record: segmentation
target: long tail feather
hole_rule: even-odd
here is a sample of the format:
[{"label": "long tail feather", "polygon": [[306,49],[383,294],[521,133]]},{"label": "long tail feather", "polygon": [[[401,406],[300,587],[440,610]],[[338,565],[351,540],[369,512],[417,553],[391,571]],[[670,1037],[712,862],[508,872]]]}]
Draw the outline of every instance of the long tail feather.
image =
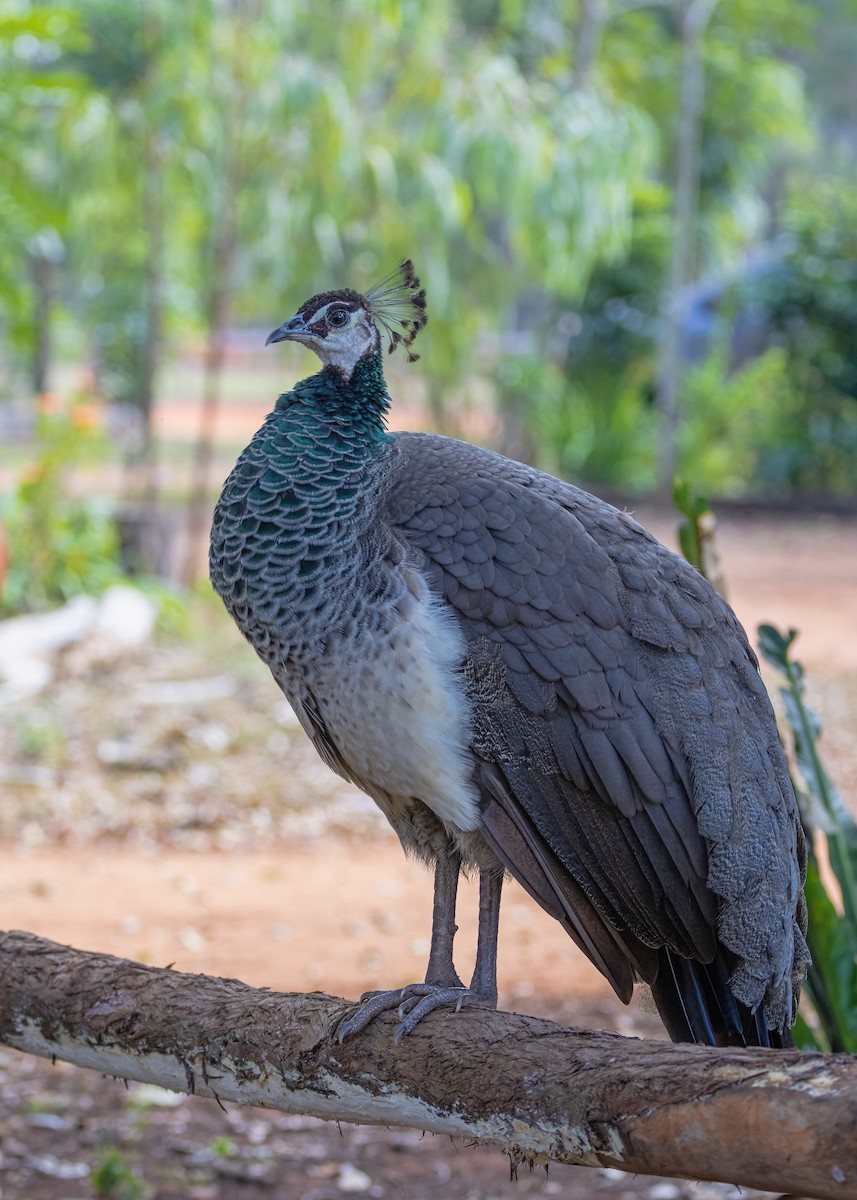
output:
[{"label": "long tail feather", "polygon": [[788,1029],[778,1030],[769,1028],[763,1008],[753,1011],[735,999],[729,986],[729,968],[720,954],[709,964],[683,958],[663,947],[659,953],[659,973],[652,987],[653,997],[669,1034],[674,1041],[687,1041],[722,1046],[757,1046],[788,1049],[793,1043]]}]

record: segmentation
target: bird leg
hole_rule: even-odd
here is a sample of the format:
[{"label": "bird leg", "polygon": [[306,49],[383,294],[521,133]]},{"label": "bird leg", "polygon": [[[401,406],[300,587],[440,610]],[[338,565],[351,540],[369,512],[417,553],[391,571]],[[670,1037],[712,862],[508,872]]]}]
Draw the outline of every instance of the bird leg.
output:
[{"label": "bird leg", "polygon": [[450,846],[438,855],[435,865],[434,893],[430,955],[424,983],[407,985],[400,989],[363,993],[362,1007],[354,1014],[340,1023],[337,1035],[340,1042],[367,1027],[379,1014],[393,1008],[401,1009],[415,993],[414,989],[420,989],[419,996],[427,995],[426,988],[432,992],[455,989],[456,994],[464,988],[453,964],[452,954],[454,937],[457,930],[455,915],[458,884],[461,862],[459,853]]},{"label": "bird leg", "polygon": [[437,857],[435,868],[434,892],[430,954],[425,979],[426,984],[458,988],[463,986],[454,966],[452,954],[454,937],[458,929],[455,919],[458,886],[461,862],[459,853],[451,848]]},{"label": "bird leg", "polygon": [[500,904],[503,879],[502,872],[482,870],[480,874],[480,890],[477,953],[470,989],[483,1003],[496,1007],[498,995],[497,986],[497,954]]},{"label": "bird leg", "polygon": [[497,999],[496,966],[500,900],[502,885],[502,873],[482,870],[480,874],[480,897],[476,964],[469,989],[459,984],[445,987],[428,983],[412,985],[405,989],[399,1012],[403,1018],[395,1034],[396,1041],[413,1030],[424,1016],[442,1006],[453,1004],[457,1013],[465,1004],[479,1004],[496,1009]]},{"label": "bird leg", "polygon": [[365,993],[363,1006],[353,1015],[341,1022],[338,1031],[339,1042],[364,1029],[381,1013],[396,1008],[402,1020],[395,1034],[396,1040],[411,1032],[426,1014],[440,1007],[452,1004],[457,1012],[464,1004],[479,1003],[497,1007],[496,968],[497,939],[502,876],[494,872],[481,871],[477,957],[470,988],[464,987],[455,970],[452,959],[453,938],[456,931],[455,910],[460,862],[459,854],[451,850],[438,858],[436,866],[431,948],[425,982],[407,985],[400,990]]}]

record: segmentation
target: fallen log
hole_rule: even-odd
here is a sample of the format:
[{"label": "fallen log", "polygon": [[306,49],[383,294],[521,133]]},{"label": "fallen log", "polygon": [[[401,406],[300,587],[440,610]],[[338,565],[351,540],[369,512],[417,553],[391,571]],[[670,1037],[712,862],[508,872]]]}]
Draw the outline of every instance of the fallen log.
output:
[{"label": "fallen log", "polygon": [[158,969],[106,955],[74,950],[24,932],[0,933],[0,1041],[21,1051],[196,1095],[341,1121],[406,1126],[497,1145],[516,1161],[613,1167],[635,1173],[718,1181],[817,1198],[857,1198],[857,1061],[848,1056],[684,1046],[562,1027],[541,1019],[475,1009],[429,1015],[410,1037],[394,1042],[395,1017],[387,1016],[341,1046],[335,1039],[336,1024],[354,1005],[320,993],[281,995],[228,980]]}]

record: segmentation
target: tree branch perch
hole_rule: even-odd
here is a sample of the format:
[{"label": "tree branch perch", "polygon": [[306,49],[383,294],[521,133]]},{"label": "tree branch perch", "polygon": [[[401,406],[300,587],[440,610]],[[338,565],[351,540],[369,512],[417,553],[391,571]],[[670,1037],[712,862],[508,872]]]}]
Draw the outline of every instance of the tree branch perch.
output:
[{"label": "tree branch perch", "polygon": [[185,1092],[342,1121],[401,1125],[493,1143],[518,1160],[612,1167],[636,1173],[721,1181],[821,1198],[857,1198],[857,1062],[847,1056],[681,1046],[559,1027],[545,1020],[473,1009],[428,1017],[409,1038],[393,1043],[394,1018],[383,1019],[340,1047],[332,1037],[338,1021],[351,1005],[322,994],[276,994],[234,981],[157,969],[109,956],[70,949],[26,933],[0,933],[0,1041],[22,1051]]}]

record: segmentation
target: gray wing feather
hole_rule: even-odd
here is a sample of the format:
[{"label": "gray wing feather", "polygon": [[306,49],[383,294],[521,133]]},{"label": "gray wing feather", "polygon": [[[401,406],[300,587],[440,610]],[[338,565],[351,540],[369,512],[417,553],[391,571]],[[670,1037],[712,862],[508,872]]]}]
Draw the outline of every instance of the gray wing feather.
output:
[{"label": "gray wing feather", "polygon": [[[768,699],[746,638],[731,610],[700,576],[622,513],[569,485],[470,445],[428,435],[397,434],[384,514],[420,562],[434,590],[456,609],[469,649],[463,674],[474,712],[473,751],[492,781],[480,780],[487,812],[494,806],[494,835],[507,867],[527,885],[527,870],[540,876],[530,889],[549,911],[558,904],[571,924],[569,895],[574,891],[578,926],[571,933],[601,966],[614,955],[605,972],[620,992],[628,987],[616,958],[618,945],[643,975],[652,965],[644,947],[667,946],[685,956],[711,962],[718,939],[736,957],[732,991],[753,1009],[764,999],[770,1022],[779,1027],[792,1016],[793,992],[807,957],[800,926],[801,887],[795,803]],[[553,901],[543,895],[553,870]]]}]

